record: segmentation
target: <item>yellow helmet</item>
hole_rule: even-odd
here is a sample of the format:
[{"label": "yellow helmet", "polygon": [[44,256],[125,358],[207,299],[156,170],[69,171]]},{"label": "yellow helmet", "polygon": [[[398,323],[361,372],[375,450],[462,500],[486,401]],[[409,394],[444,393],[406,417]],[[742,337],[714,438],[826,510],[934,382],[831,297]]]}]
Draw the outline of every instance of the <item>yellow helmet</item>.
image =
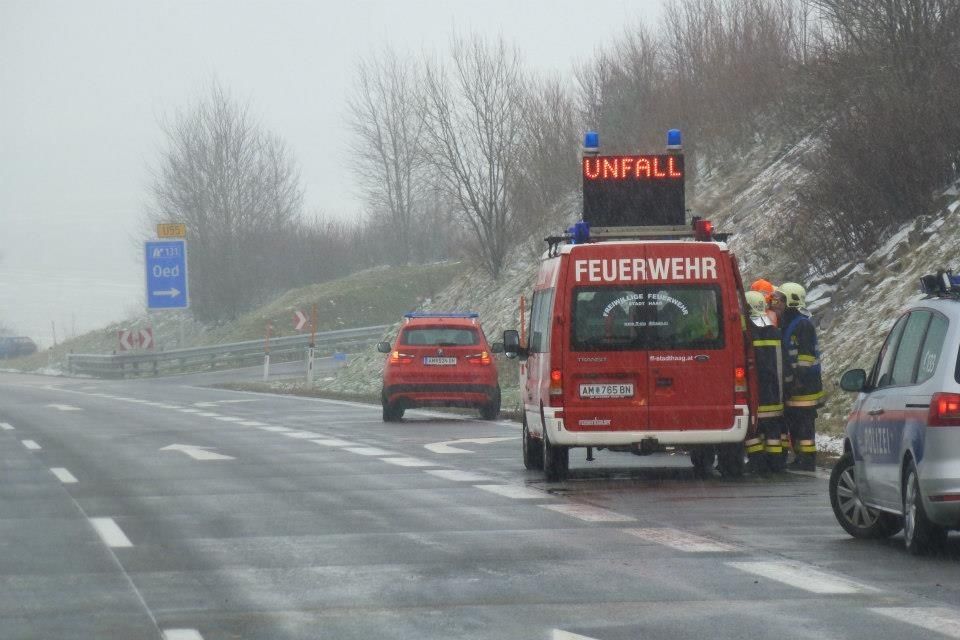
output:
[{"label": "yellow helmet", "polygon": [[805,301],[806,291],[801,285],[792,282],[788,282],[779,286],[778,290],[783,293],[786,299],[786,307],[791,308],[803,308],[806,306]]},{"label": "yellow helmet", "polygon": [[749,308],[749,315],[752,317],[761,317],[765,315],[766,311],[766,303],[765,296],[760,291],[746,291],[745,297]]}]

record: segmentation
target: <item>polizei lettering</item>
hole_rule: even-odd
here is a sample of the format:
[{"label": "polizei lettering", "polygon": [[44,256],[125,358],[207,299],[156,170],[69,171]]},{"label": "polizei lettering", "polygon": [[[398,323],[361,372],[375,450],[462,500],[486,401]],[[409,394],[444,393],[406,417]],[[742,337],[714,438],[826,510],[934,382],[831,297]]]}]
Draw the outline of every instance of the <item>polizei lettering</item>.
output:
[{"label": "polizei lettering", "polygon": [[674,257],[672,258],[645,258],[591,259],[574,261],[575,281],[595,283],[632,282],[654,280],[674,281],[693,280],[717,280],[716,259],[712,257]]}]

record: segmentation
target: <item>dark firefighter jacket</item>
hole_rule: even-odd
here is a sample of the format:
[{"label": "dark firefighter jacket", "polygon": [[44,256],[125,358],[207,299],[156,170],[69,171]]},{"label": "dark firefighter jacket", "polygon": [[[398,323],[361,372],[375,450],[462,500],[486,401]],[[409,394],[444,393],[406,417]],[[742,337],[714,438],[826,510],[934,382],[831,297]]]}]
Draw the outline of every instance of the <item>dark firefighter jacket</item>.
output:
[{"label": "dark firefighter jacket", "polygon": [[822,384],[820,358],[815,329],[809,317],[795,309],[787,308],[783,315],[781,324],[782,332],[782,342],[788,368],[785,374],[785,403],[787,407],[816,407],[822,404],[824,394]]},{"label": "dark firefighter jacket", "polygon": [[[758,389],[758,415],[759,419],[781,416],[783,412],[783,380],[785,365],[782,346],[780,330],[765,318],[761,318],[751,318],[751,333],[757,367]],[[756,321],[763,323],[759,326]]]}]

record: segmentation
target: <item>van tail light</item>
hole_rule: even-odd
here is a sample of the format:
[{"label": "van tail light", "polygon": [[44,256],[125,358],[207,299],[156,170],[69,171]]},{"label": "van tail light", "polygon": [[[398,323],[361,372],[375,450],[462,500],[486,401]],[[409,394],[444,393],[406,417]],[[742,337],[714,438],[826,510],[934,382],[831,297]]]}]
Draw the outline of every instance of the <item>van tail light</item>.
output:
[{"label": "van tail light", "polygon": [[942,427],[947,426],[960,426],[960,394],[939,392],[933,394],[930,404],[928,418],[928,426]]},{"label": "van tail light", "polygon": [[476,365],[490,365],[492,362],[490,355],[487,351],[482,351],[481,353],[473,354],[465,356],[465,360],[471,364]]},{"label": "van tail light", "polygon": [[562,395],[562,373],[560,369],[552,369],[550,375],[549,394],[552,396],[557,396]]},{"label": "van tail light", "polygon": [[414,356],[410,354],[405,354],[396,350],[391,353],[389,360],[390,364],[410,364],[414,361]]},{"label": "van tail light", "polygon": [[739,366],[734,368],[734,382],[735,404],[742,405],[748,404],[748,400],[747,393],[748,389],[747,384],[746,367]]}]

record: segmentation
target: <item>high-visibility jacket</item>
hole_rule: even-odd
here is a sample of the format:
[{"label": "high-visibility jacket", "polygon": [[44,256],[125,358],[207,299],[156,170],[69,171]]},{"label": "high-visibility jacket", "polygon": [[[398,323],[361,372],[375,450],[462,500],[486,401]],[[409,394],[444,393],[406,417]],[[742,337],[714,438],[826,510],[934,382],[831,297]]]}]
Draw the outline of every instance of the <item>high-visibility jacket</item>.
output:
[{"label": "high-visibility jacket", "polygon": [[785,372],[785,403],[787,407],[816,407],[822,405],[824,395],[821,374],[820,354],[818,349],[816,331],[809,317],[795,309],[788,308],[783,314],[781,326],[782,330],[782,342],[788,368]]},{"label": "high-visibility jacket", "polygon": [[765,317],[752,317],[751,322],[751,332],[757,368],[758,390],[758,418],[769,418],[783,415],[783,380],[785,363],[783,356],[781,331]]}]

